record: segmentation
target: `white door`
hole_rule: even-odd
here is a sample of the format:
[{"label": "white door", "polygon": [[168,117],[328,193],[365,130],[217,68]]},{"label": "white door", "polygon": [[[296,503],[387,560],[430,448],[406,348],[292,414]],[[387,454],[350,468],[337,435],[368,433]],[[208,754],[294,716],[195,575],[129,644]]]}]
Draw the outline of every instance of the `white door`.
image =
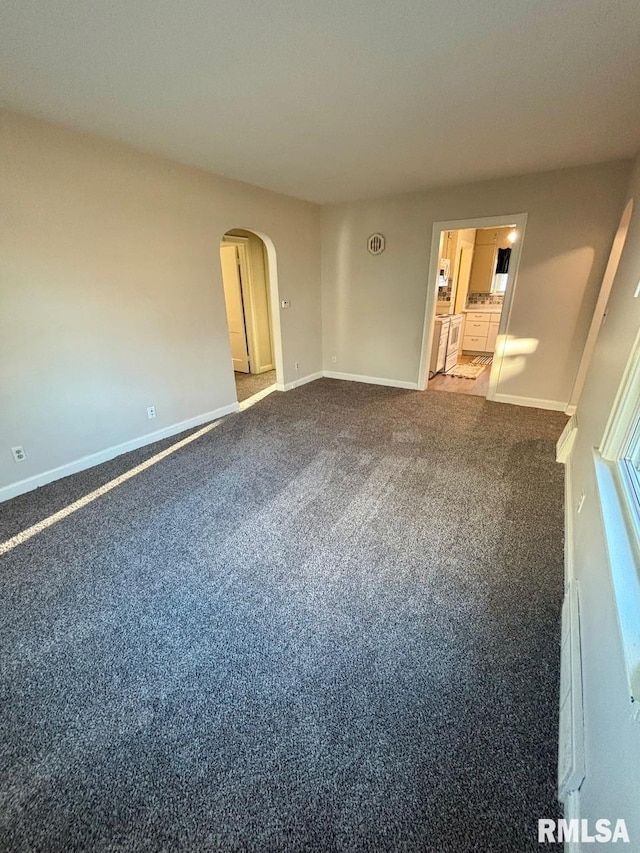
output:
[{"label": "white door", "polygon": [[232,356],[234,371],[249,373],[249,362],[241,282],[239,268],[237,250],[236,245],[221,245],[220,250],[223,282]]}]

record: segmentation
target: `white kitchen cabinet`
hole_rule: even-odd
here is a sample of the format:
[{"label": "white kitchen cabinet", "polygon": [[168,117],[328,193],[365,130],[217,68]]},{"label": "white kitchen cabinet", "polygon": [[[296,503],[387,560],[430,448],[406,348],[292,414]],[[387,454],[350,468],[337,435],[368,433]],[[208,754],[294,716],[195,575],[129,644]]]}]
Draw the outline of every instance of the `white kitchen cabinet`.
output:
[{"label": "white kitchen cabinet", "polygon": [[463,339],[463,345],[462,347],[463,351],[479,352],[483,352],[486,350],[487,336],[465,335]]},{"label": "white kitchen cabinet", "polygon": [[500,314],[486,311],[482,312],[467,311],[465,315],[462,349],[464,351],[493,353],[495,348],[500,318]]},{"label": "white kitchen cabinet", "polygon": [[490,322],[488,318],[479,321],[479,320],[467,318],[465,325],[464,335],[482,336],[486,337],[488,335]]}]

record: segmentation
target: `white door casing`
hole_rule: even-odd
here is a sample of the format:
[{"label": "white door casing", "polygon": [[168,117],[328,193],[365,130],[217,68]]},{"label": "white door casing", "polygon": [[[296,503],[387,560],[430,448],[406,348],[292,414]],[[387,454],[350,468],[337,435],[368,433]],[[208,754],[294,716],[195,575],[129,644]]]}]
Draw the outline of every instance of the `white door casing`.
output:
[{"label": "white door casing", "polygon": [[520,213],[434,223],[432,229],[431,249],[421,351],[418,367],[417,390],[425,390],[428,382],[428,363],[426,359],[426,353],[430,352],[433,334],[433,322],[436,300],[438,251],[440,244],[440,235],[442,231],[498,227],[504,227],[514,225],[518,233],[518,238],[512,248],[507,285],[504,295],[495,351],[489,378],[488,400],[494,400],[498,386],[507,343],[513,296],[516,287],[518,270],[525,233],[527,218],[527,213]]},{"label": "white door casing", "polygon": [[224,234],[222,245],[235,245],[237,249],[241,283],[248,353],[251,373],[258,374],[274,369],[274,352],[269,288],[268,265],[266,246],[258,236],[248,231],[252,235],[248,237],[235,234]]},{"label": "white door casing", "polygon": [[225,300],[233,365],[234,371],[249,373],[249,358],[246,333],[242,291],[238,260],[237,249],[235,245],[221,245],[220,252]]}]

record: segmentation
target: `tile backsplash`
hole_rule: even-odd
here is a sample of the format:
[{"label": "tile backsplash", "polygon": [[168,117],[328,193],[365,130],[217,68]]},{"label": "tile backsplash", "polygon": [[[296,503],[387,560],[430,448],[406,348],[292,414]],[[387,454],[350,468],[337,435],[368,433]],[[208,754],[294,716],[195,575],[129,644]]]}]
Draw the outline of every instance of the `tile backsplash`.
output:
[{"label": "tile backsplash", "polygon": [[504,296],[501,294],[492,294],[484,292],[475,293],[469,292],[467,296],[467,305],[502,305]]},{"label": "tile backsplash", "polygon": [[[503,294],[492,294],[484,292],[472,293],[471,291],[467,296],[467,305],[471,306],[476,305],[497,305],[501,306],[503,303]],[[437,302],[451,302],[452,298],[452,286],[447,287],[439,287],[437,293]]]}]

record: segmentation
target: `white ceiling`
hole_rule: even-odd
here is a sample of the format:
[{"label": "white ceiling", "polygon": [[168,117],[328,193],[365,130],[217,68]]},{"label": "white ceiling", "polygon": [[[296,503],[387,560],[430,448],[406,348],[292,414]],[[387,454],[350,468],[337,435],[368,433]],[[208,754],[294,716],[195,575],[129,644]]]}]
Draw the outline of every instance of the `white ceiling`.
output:
[{"label": "white ceiling", "polygon": [[640,3],[636,0],[323,0],[248,0],[238,3],[197,0],[4,0],[0,14],[1,92],[5,106],[67,124],[273,190],[322,203],[631,156],[640,148]]}]

